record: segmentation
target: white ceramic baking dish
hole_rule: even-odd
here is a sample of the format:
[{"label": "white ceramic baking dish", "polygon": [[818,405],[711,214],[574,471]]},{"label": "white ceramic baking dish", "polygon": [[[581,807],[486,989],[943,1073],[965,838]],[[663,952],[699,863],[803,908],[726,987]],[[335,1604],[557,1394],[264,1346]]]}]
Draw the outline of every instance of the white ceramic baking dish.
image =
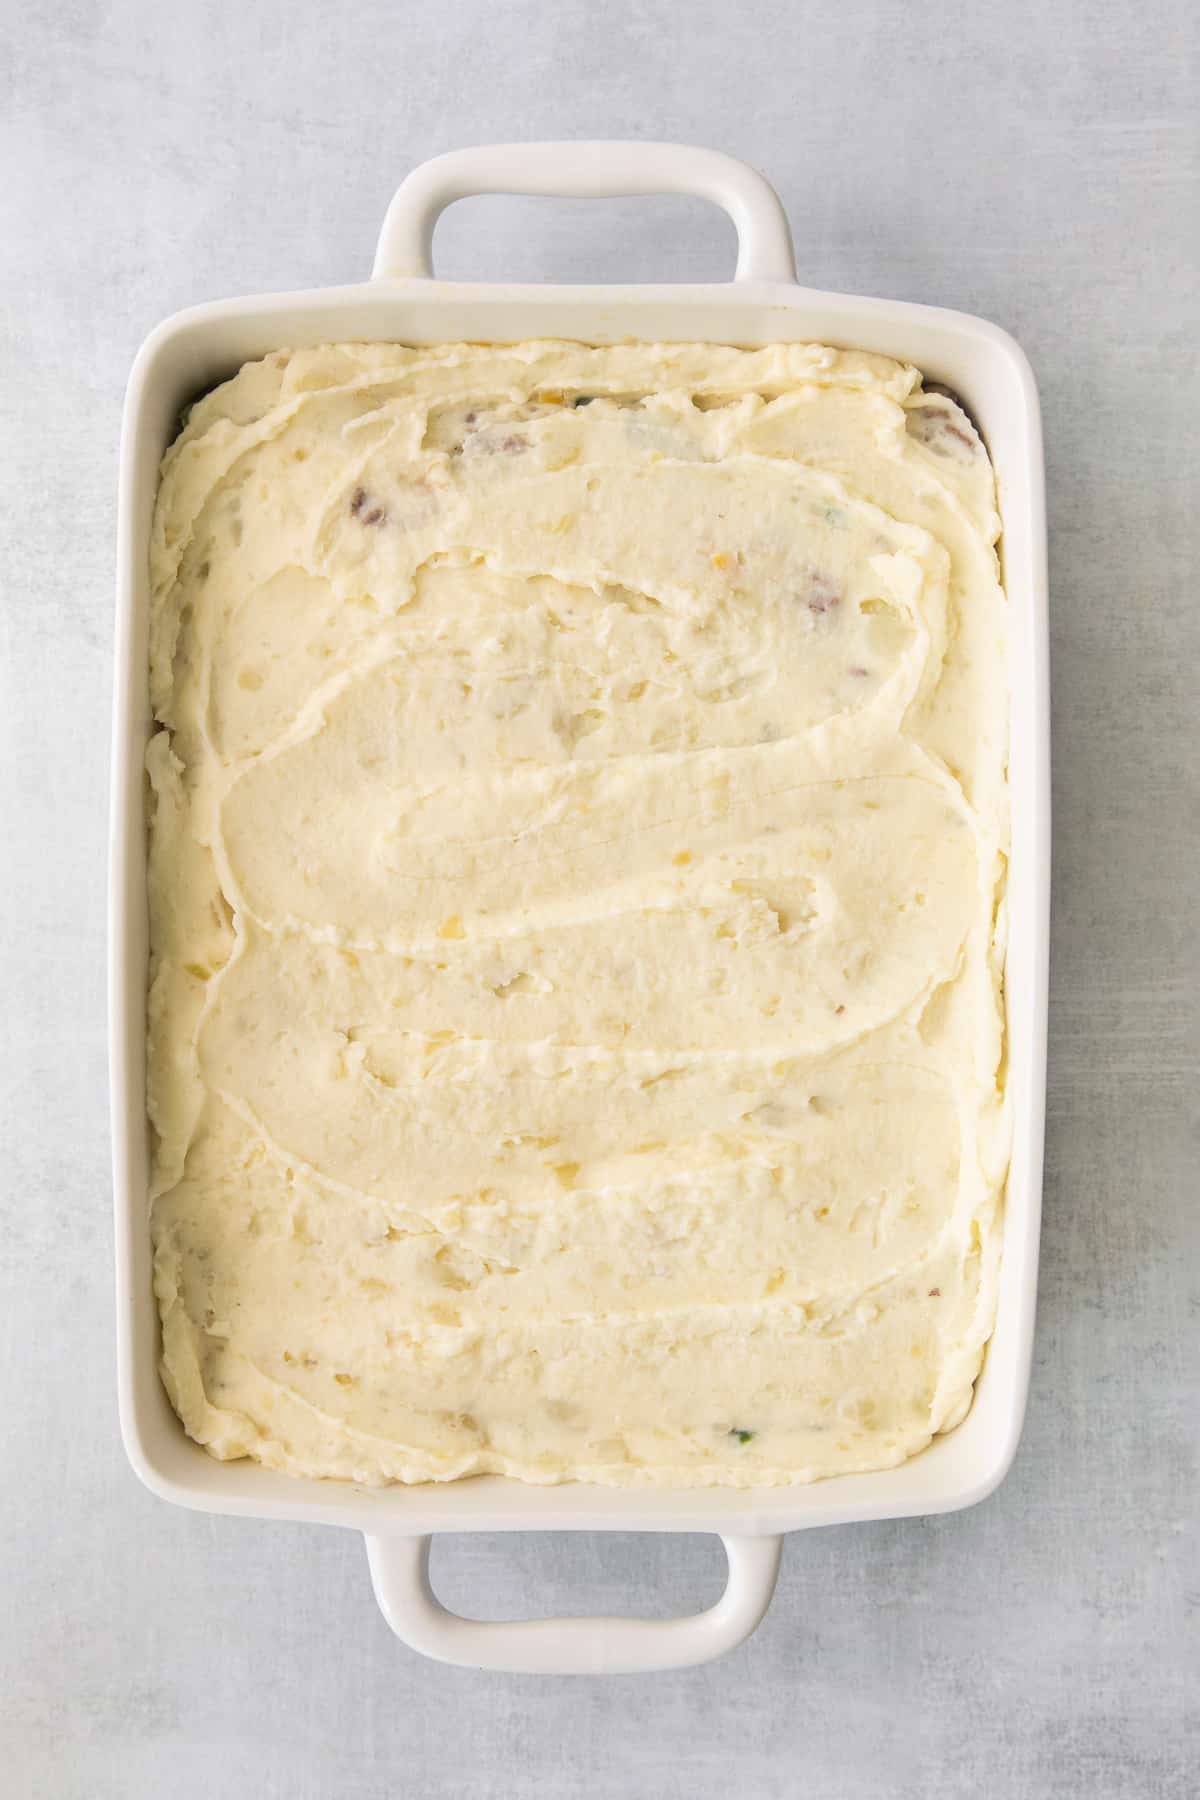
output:
[{"label": "white ceramic baking dish", "polygon": [[[1023,1421],[1034,1321],[1043,1138],[1049,879],[1048,643],[1043,463],[1037,393],[1026,357],[1006,333],[982,320],[930,307],[823,293],[797,285],[789,226],[774,191],[754,170],[714,152],[673,145],[581,142],[468,149],[426,162],[400,186],[384,222],[371,281],[354,286],[200,305],[163,322],[141,346],[128,384],[121,453],[112,801],[110,987],[120,1411],[126,1450],[141,1480],[162,1497],[199,1510],[336,1524],[365,1532],[377,1599],[395,1632],[426,1655],[473,1666],[552,1672],[633,1671],[697,1664],[730,1649],[758,1624],[774,1590],[783,1533],[807,1527],[949,1511],[984,1499],[1008,1471]],[[900,1468],[784,1489],[642,1491],[571,1485],[543,1488],[497,1477],[377,1490],[288,1478],[246,1462],[220,1464],[187,1439],[162,1390],[148,1227],[144,1036],[147,941],[143,754],[152,723],[147,694],[148,542],[158,467],[184,402],[272,349],[333,341],[507,341],[542,337],[584,340],[702,340],[744,345],[811,340],[875,351],[910,362],[960,394],[978,422],[996,467],[1003,524],[1002,557],[1010,610],[1012,848],[1008,884],[1008,1080],[1014,1120],[998,1316],[974,1403],[964,1423]],[[430,248],[437,215],[456,198],[486,191],[587,197],[671,192],[707,197],[728,211],[739,234],[735,280],[719,285],[590,287],[451,284],[433,279]],[[441,1608],[428,1583],[430,1533],[536,1529],[719,1532],[728,1554],[728,1585],[716,1607],[693,1617],[470,1622]]]}]

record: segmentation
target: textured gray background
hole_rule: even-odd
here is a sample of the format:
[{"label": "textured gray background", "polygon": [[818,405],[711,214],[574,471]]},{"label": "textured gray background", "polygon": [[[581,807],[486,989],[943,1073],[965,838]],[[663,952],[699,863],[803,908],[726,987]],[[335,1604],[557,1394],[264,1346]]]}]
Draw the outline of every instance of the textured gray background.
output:
[{"label": "textured gray background", "polygon": [[[1195,926],[1197,723],[1197,22],[1192,0],[911,5],[911,0],[672,0],[442,0],[440,5],[35,3],[6,9],[0,234],[4,296],[0,473],[3,1091],[0,1341],[6,1379],[0,1558],[0,1788],[17,1795],[331,1800],[656,1796],[902,1800],[928,1795],[1181,1797],[1197,1793]],[[191,1516],[149,1498],[124,1465],[115,1419],[102,961],[115,458],[121,388],[139,338],[164,313],[201,298],[362,276],[393,184],[418,159],[466,141],[569,134],[680,137],[742,154],[770,172],[792,216],[803,277],[815,285],[943,303],[995,317],[1023,340],[1043,385],[1050,479],[1057,831],[1048,1170],[1038,1353],[1029,1422],[1014,1474],[984,1508],[935,1522],[861,1526],[794,1537],[767,1624],[726,1662],[675,1676],[570,1681],[477,1675],[421,1662],[391,1639],[371,1600],[361,1544],[350,1534]],[[731,266],[731,230],[700,204],[558,205],[492,200],[463,204],[438,236],[445,273],[718,278]],[[497,1617],[525,1606],[684,1609],[712,1595],[720,1556],[704,1538],[454,1539],[439,1554],[447,1598]]]}]

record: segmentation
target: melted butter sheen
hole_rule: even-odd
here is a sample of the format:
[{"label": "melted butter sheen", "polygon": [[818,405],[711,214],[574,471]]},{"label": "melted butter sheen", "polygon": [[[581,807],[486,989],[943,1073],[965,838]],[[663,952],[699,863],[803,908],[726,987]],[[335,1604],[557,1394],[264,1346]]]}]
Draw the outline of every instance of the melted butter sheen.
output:
[{"label": "melted butter sheen", "polygon": [[217,1456],[361,1482],[444,1480],[491,1470],[538,1482],[770,1485],[898,1464],[964,1415],[993,1319],[1006,1146],[1001,1000],[1007,693],[992,468],[969,420],[900,364],[824,348],[528,344],[505,348],[346,346],[267,357],[200,401],[165,461],[153,536],[149,1110],[156,1139],[153,1220],[166,1387],[189,1433]]}]

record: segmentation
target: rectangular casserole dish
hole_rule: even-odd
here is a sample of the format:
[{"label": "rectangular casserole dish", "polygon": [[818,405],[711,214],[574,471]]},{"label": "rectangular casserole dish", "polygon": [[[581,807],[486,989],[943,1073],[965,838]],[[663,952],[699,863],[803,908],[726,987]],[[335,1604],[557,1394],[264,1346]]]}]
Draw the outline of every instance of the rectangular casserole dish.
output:
[{"label": "rectangular casserole dish", "polygon": [[[992,1492],[1009,1468],[1022,1427],[1034,1326],[1044,1115],[1049,877],[1048,634],[1043,462],[1037,390],[1017,343],[989,322],[925,306],[823,293],[797,285],[789,227],[775,193],[755,171],[715,152],[660,144],[566,143],[466,149],[423,164],[400,187],[384,221],[372,280],[361,285],[199,305],[163,322],[141,346],[128,384],[121,445],[110,887],[110,1019],[120,1412],[125,1448],[139,1477],[161,1497],[200,1510],[343,1525],[365,1532],[377,1597],[393,1630],[422,1652],[463,1665],[552,1672],[623,1671],[686,1666],[722,1653],[754,1629],[772,1596],[783,1533],[812,1526],[940,1512],[972,1505]],[[997,1321],[966,1421],[900,1468],[788,1489],[635,1491],[572,1485],[542,1488],[490,1476],[454,1484],[369,1490],[285,1477],[248,1462],[219,1464],[185,1436],[158,1378],[159,1328],[151,1280],[145,1075],[146,892],[143,754],[153,725],[147,692],[148,544],[159,464],[183,404],[271,350],[337,341],[513,341],[547,336],[606,344],[627,339],[725,342],[750,348],[774,341],[815,341],[887,354],[954,388],[975,417],[995,465],[1003,530],[1000,548],[1009,609],[1011,853],[1007,887],[1007,1085],[1013,1128]],[[431,242],[437,215],[455,199],[484,191],[586,196],[677,192],[709,198],[729,212],[739,236],[733,283],[679,286],[526,286],[440,283],[432,277]],[[726,1593],[710,1611],[680,1620],[579,1619],[478,1623],[444,1611],[428,1587],[428,1551],[432,1532],[528,1529],[716,1531],[730,1558]]]}]

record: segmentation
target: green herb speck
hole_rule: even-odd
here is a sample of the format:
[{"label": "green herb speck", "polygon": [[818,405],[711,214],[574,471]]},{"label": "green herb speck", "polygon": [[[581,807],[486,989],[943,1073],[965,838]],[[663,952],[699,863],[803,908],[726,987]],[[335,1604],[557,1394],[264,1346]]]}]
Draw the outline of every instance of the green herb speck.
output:
[{"label": "green herb speck", "polygon": [[591,404],[596,396],[580,395],[575,397],[572,404],[576,408],[582,407]]},{"label": "green herb speck", "polygon": [[740,1445],[744,1445],[752,1440],[756,1435],[753,1430],[741,1428],[731,1428],[729,1435],[737,1440]]}]

